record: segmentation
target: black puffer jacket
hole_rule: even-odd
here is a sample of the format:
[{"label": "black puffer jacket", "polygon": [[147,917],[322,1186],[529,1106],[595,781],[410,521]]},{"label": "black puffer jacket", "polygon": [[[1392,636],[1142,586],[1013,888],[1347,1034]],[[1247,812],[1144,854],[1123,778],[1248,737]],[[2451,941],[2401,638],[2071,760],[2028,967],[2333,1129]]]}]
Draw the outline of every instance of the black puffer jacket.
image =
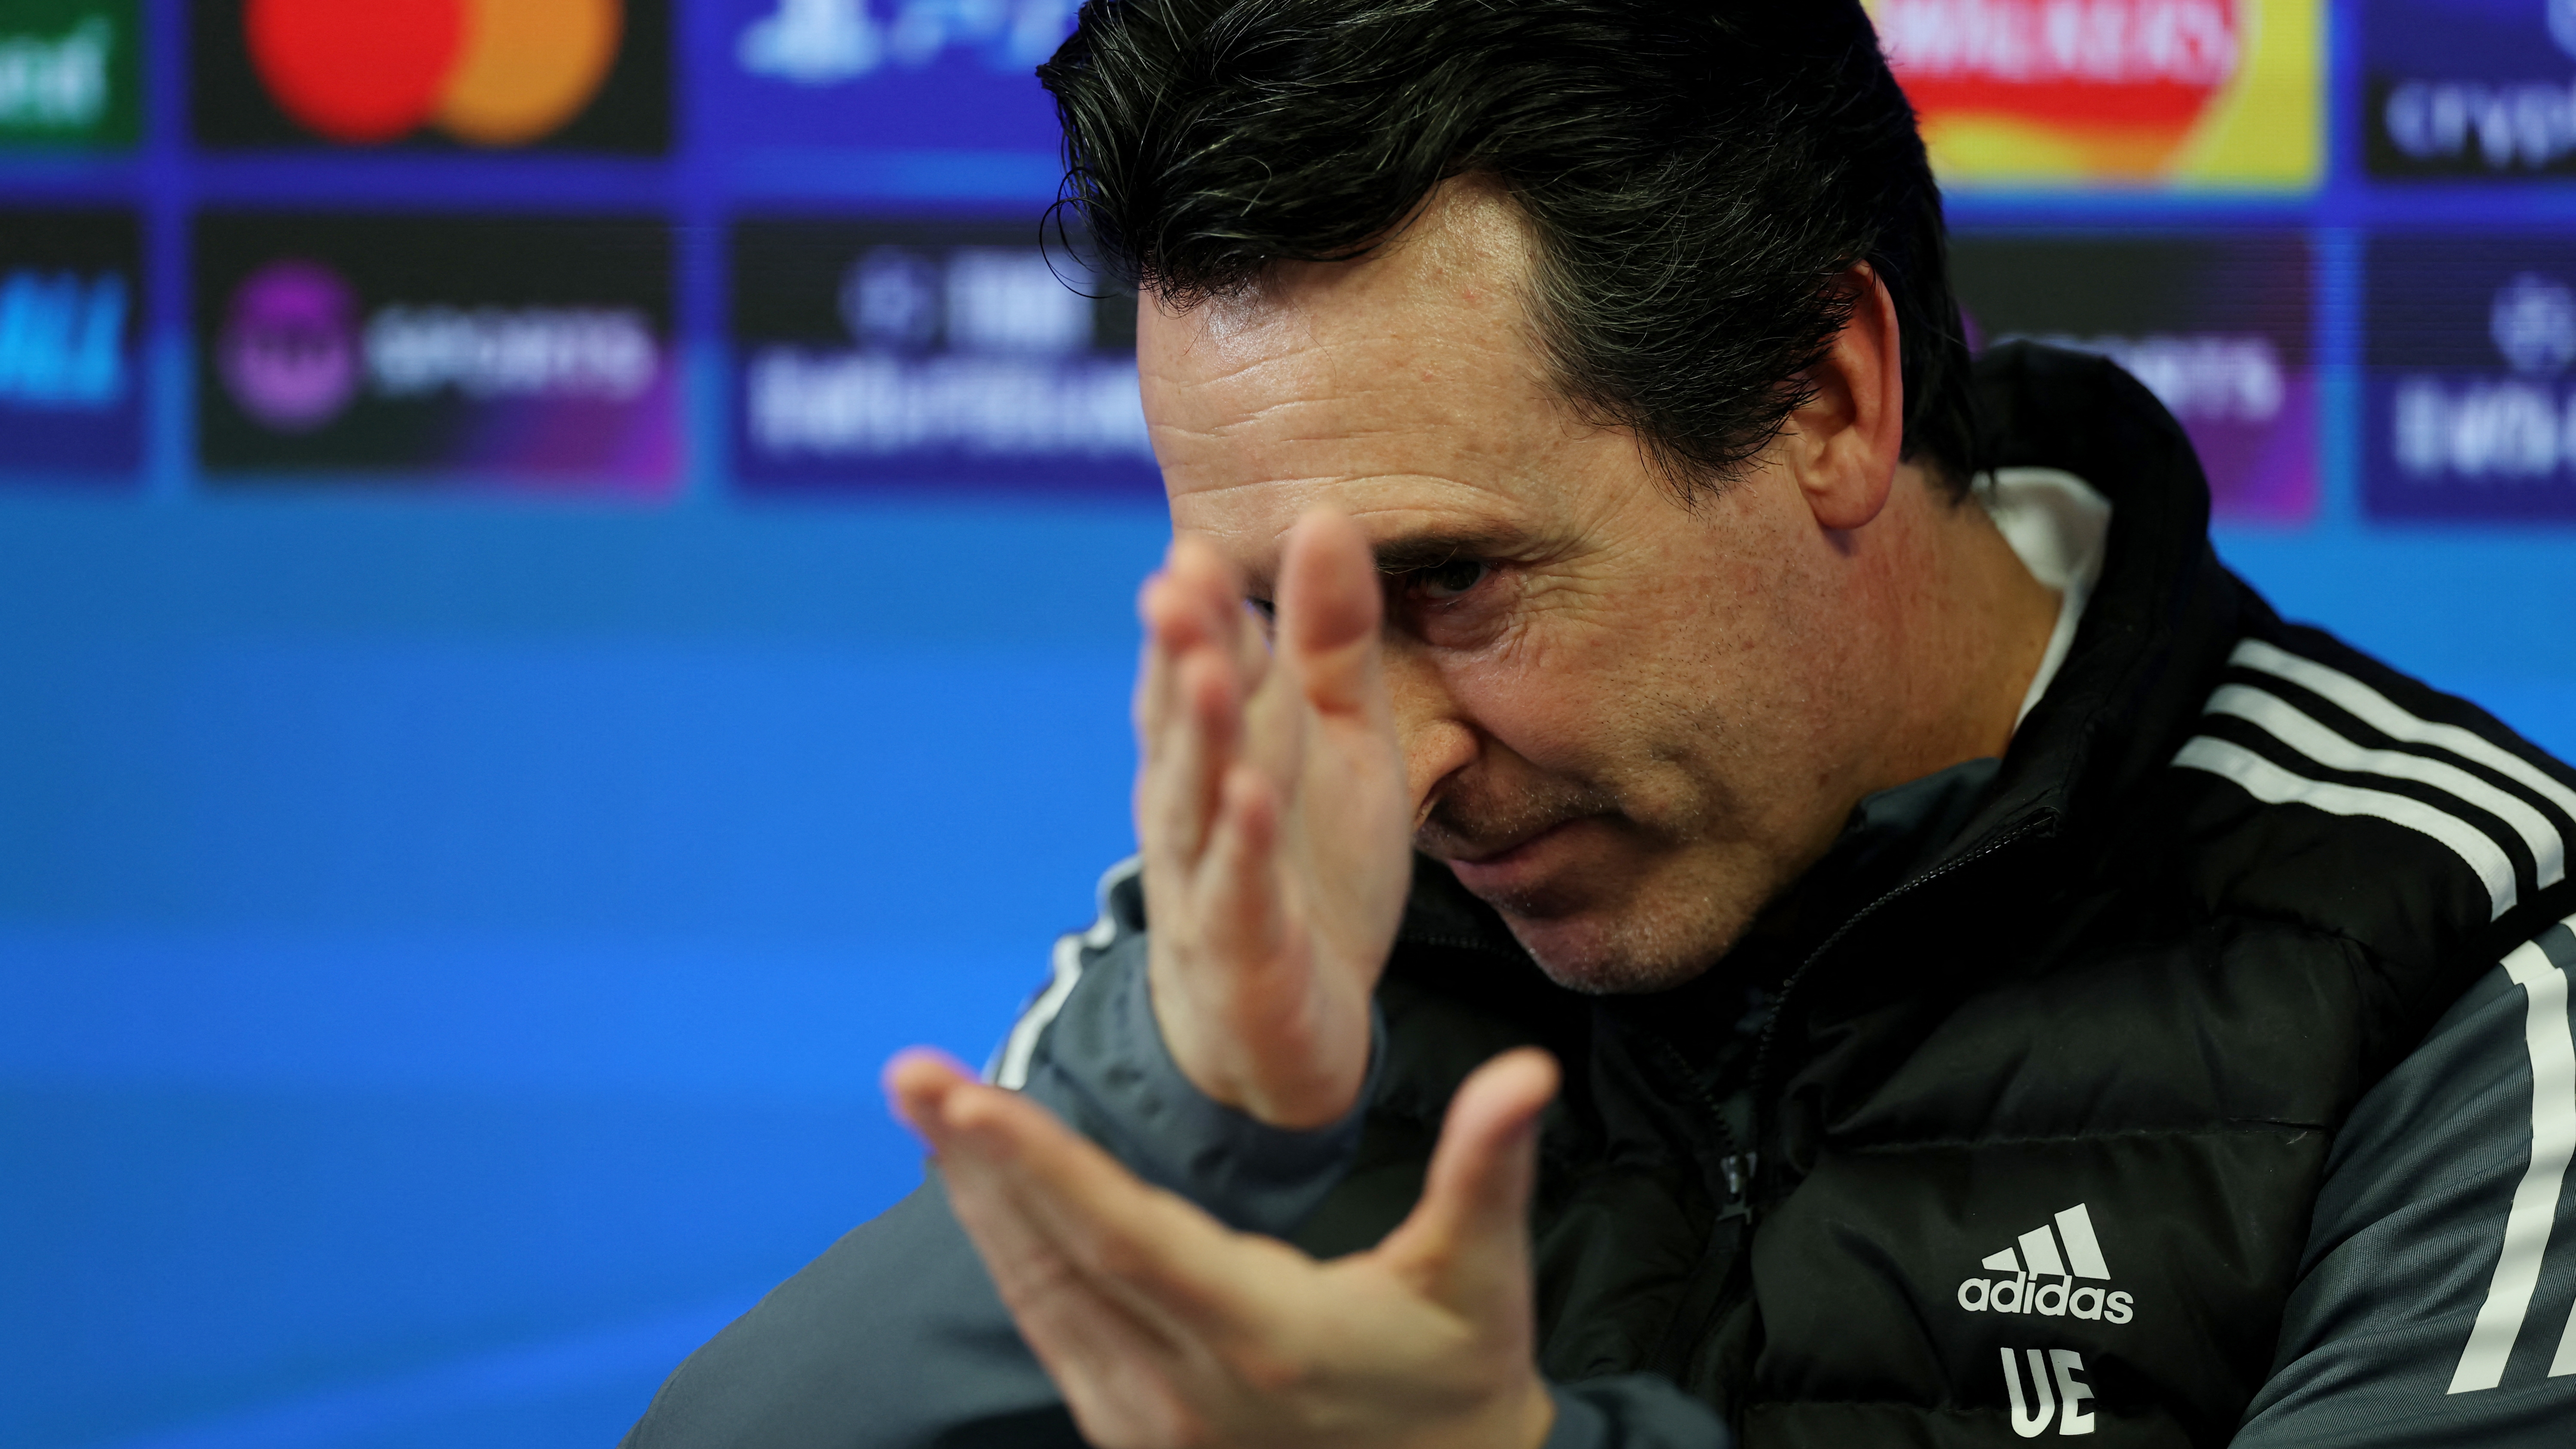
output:
[{"label": "black puffer jacket", "polygon": [[[2126,374],[2095,360],[2015,347],[1990,356],[1981,372],[2009,465],[2050,465],[2087,480],[2115,506],[2106,568],[2067,663],[1990,781],[1973,773],[1878,861],[1839,848],[1806,887],[1797,918],[1743,954],[1766,960],[1664,998],[1588,1001],[1548,988],[1492,916],[1429,867],[1384,992],[1392,1054],[1360,1165],[1303,1233],[1320,1250],[1362,1241],[1401,1215],[1448,1090],[1508,1040],[1542,1041],[1569,1065],[1567,1103],[1549,1132],[1537,1229],[1545,1369],[1558,1381],[1656,1369],[1726,1411],[1750,1446],[2010,1443],[2013,1386],[2028,1418],[2073,1383],[2098,1443],[2225,1443],[2268,1372],[2329,1146],[2348,1112],[2474,978],[2576,905],[2563,872],[2571,774],[2479,712],[2276,617],[2209,550],[2204,481],[2181,431]],[[1711,1044],[1737,1037],[1748,976],[1778,997],[1733,1072],[1708,1066]],[[2030,1351],[2042,1350],[2050,1384],[2030,1386]],[[2061,1383],[2050,1349],[2081,1356]]]},{"label": "black puffer jacket", "polygon": [[[2068,660],[2002,761],[1974,762],[1867,802],[1833,852],[1721,967],[1675,993],[1588,999],[1550,985],[1491,913],[1426,861],[1380,996],[1383,1038],[1364,1113],[1322,1134],[1269,1132],[1191,1094],[1161,1049],[1141,983],[1146,914],[1132,871],[1105,884],[1102,923],[1059,947],[1057,978],[1004,1048],[999,1077],[1040,1097],[1137,1168],[1229,1218],[1331,1254],[1375,1241],[1412,1205],[1445,1102],[1474,1065],[1521,1041],[1547,1045],[1568,1068],[1545,1132],[1535,1224],[1543,1369],[1563,1385],[1562,1443],[1715,1444],[1719,1430],[1653,1383],[1627,1399],[1625,1429],[1588,1419],[1581,1385],[1652,1372],[1717,1408],[1747,1446],[2001,1445],[2076,1434],[2100,1444],[2225,1444],[2269,1377],[2338,1129],[2468,984],[2576,909],[2562,844],[2576,828],[2576,778],[2479,712],[2273,615],[2210,551],[2205,486],[2185,437],[2148,394],[2107,362],[2016,346],[1981,364],[2002,466],[2054,466],[2087,481],[2114,505],[2106,563]],[[1018,1341],[933,1185],[830,1251],[682,1366],[628,1442],[659,1446],[1064,1443],[1072,1433],[1051,1388]],[[2446,1304],[2497,1262],[2483,1218],[2452,1282]],[[2519,1169],[2509,1111],[2484,1182]],[[2552,1420],[2527,1404],[2494,1444]]]}]

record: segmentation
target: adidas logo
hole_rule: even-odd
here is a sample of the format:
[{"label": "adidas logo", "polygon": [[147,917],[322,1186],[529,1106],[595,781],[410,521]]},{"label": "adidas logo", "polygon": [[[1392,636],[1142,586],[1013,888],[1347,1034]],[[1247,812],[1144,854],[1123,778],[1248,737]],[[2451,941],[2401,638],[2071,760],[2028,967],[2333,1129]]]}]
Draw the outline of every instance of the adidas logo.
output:
[{"label": "adidas logo", "polygon": [[2000,1276],[1966,1278],[1957,1289],[1957,1303],[1965,1310],[2077,1318],[2124,1325],[2134,1317],[2132,1295],[2088,1283],[2078,1287],[2079,1278],[2107,1284],[2111,1277],[2086,1206],[2081,1203],[2054,1215],[2053,1224],[2044,1224],[2020,1235],[2015,1245],[1981,1259],[1980,1267]]}]

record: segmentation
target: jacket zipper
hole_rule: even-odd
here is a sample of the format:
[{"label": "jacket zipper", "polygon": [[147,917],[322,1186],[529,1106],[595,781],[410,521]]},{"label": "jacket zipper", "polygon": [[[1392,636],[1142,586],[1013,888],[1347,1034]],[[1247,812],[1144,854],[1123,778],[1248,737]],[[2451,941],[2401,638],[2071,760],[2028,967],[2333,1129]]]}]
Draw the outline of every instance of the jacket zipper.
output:
[{"label": "jacket zipper", "polygon": [[1736,1139],[1721,1103],[1668,1038],[1649,1032],[1641,1038],[1653,1047],[1664,1068],[1696,1099],[1713,1131],[1717,1152],[1714,1163],[1724,1188],[1724,1199],[1718,1216],[1720,1220],[1751,1216],[1750,1187],[1758,1157]]},{"label": "jacket zipper", "polygon": [[1819,963],[1862,924],[1889,905],[2041,831],[2049,822],[2048,815],[2033,815],[1974,850],[1889,890],[1847,918],[1784,979],[1773,1001],[1771,1018],[1762,1027],[1749,1080],[1754,1086],[1758,1141],[1762,1089],[1767,1081],[1777,1033],[1795,991]]},{"label": "jacket zipper", "polygon": [[[1722,1107],[1693,1072],[1683,1074],[1715,1126],[1722,1149],[1717,1166],[1726,1188],[1727,1203],[1713,1224],[1701,1263],[1684,1289],[1685,1303],[1667,1330],[1655,1358],[1677,1377],[1691,1350],[1741,1292],[1739,1274],[1755,1218],[1755,1190],[1760,1162],[1759,1154],[1741,1148],[1726,1123]],[[1973,851],[1889,891],[1847,919],[1785,978],[1757,1043],[1750,1077],[1755,1142],[1761,1141],[1763,1110],[1762,1093],[1776,1033],[1794,990],[1813,968],[1862,922],[1896,900],[2039,832],[2047,822],[2046,816],[2034,816]],[[1723,1279],[1708,1288],[1697,1282],[1724,1258]],[[1679,1052],[1659,1038],[1651,1038],[1678,1062]],[[1732,1232],[1734,1249],[1721,1254],[1720,1245]]]}]

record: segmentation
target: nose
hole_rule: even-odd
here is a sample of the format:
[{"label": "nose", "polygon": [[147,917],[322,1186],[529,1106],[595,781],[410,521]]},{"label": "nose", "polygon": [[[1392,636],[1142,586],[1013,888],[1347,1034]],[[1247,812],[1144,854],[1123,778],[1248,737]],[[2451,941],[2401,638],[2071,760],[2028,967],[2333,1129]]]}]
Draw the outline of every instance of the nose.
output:
[{"label": "nose", "polygon": [[1445,676],[1425,651],[1390,638],[1386,658],[1386,672],[1396,733],[1405,761],[1414,823],[1417,830],[1449,781],[1473,762],[1479,750],[1481,737]]}]

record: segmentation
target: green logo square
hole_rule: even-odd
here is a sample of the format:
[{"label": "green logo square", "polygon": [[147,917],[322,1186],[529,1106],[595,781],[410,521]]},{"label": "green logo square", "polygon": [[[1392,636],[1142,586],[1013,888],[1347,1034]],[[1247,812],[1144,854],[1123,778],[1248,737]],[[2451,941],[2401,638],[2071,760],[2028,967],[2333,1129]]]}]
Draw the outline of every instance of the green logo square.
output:
[{"label": "green logo square", "polygon": [[132,146],[140,134],[141,34],[138,0],[0,0],[0,146],[52,145],[86,147]]}]

